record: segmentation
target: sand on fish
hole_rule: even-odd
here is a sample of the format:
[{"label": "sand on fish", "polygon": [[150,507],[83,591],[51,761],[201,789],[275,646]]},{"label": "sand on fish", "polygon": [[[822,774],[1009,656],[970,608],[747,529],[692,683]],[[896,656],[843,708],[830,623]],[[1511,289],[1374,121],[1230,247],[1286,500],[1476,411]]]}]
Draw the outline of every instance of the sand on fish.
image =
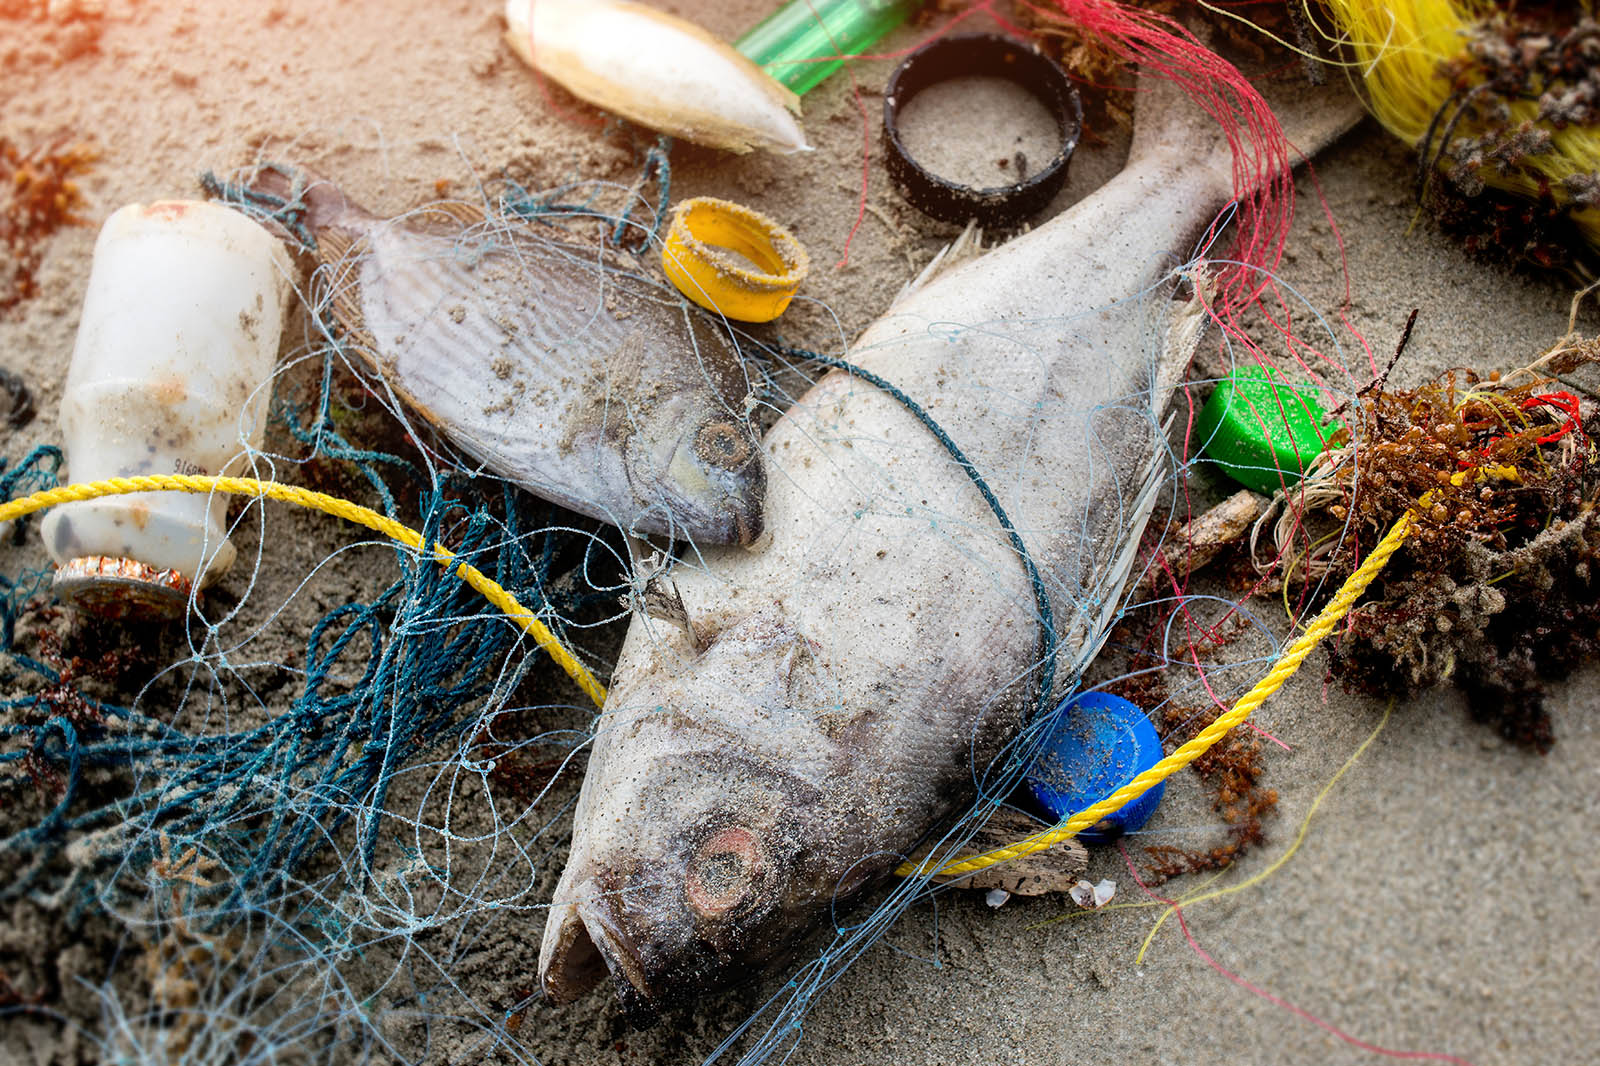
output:
[{"label": "sand on fish", "polygon": [[[1478,1064],[1585,1061],[1600,1030],[1600,874],[1589,853],[1600,806],[1596,669],[1550,688],[1557,747],[1543,758],[1511,747],[1468,720],[1458,695],[1439,691],[1397,706],[1381,736],[1324,802],[1295,858],[1258,888],[1188,909],[1189,931],[1216,964],[1371,1045],[1455,1055]],[[60,139],[93,141],[103,158],[82,183],[94,224],[125,202],[196,194],[199,171],[234,167],[258,153],[333,174],[353,197],[384,213],[509,172],[530,189],[585,177],[630,182],[649,135],[614,123],[556,90],[542,90],[501,41],[497,4],[480,1],[329,5],[307,0],[252,4],[106,2],[50,5],[54,17],[0,12],[0,134],[26,145]],[[1373,1055],[1226,979],[1168,921],[1140,964],[1134,958],[1159,909],[1135,906],[1083,916],[1065,899],[1016,900],[997,910],[953,893],[913,913],[815,1006],[793,1063],[815,1066],[864,1062],[1367,1063]],[[1412,207],[1412,156],[1369,123],[1338,143],[1306,178],[1282,276],[1328,316],[1339,315],[1348,267],[1351,301],[1342,314],[1370,340],[1381,365],[1412,306],[1422,311],[1397,381],[1414,384],[1452,366],[1517,367],[1564,331],[1570,291],[1559,279],[1526,277],[1472,260]],[[729,196],[782,220],[808,247],[816,268],[784,324],[789,340],[822,347],[857,334],[955,230],[926,220],[891,191],[879,161],[878,93],[892,65],[871,60],[805,97],[810,155],[735,157],[680,144],[673,153],[672,194]],[[1260,725],[1290,749],[1270,751],[1267,783],[1281,794],[1268,839],[1220,883],[1233,885],[1262,870],[1284,849],[1319,791],[1379,721],[1385,707],[1325,685],[1318,659],[1260,713]],[[612,999],[600,994],[560,1011],[534,1005],[521,1018],[516,1038],[544,1063],[698,1062],[761,1000],[755,991],[712,998],[645,1033],[628,1032]],[[50,242],[40,270],[41,294],[0,319],[0,364],[28,377],[40,418],[0,443],[7,458],[59,437],[54,418],[96,233],[94,225],[64,230]],[[92,1024],[96,1007],[76,979],[101,980],[107,941],[68,933],[59,912],[25,902],[0,910],[0,969],[55,982],[61,1009]],[[544,914],[535,909],[476,946],[454,980],[492,1016],[527,994]],[[256,588],[275,603],[351,534],[325,518],[276,509]],[[0,1057],[22,1063],[93,1061],[86,1042],[58,1022],[0,1015]],[[1196,782],[1182,777],[1140,842],[1208,848],[1223,832]],[[292,599],[253,652],[295,662],[313,621],[337,601],[326,593]],[[767,0],[660,3],[730,39],[767,13]],[[1057,210],[1116,171],[1126,139],[1107,130],[1107,143],[1080,148]],[[386,582],[378,550],[339,557],[319,586],[358,596]],[[1115,850],[1093,855],[1088,879],[1115,878],[1118,905],[1145,901]],[[397,1051],[443,1064],[470,1045],[453,1029],[428,1046],[402,1027]],[[975,112],[945,116],[939,151],[956,152],[990,121]],[[1,548],[7,573],[46,563],[35,541]],[[1256,606],[1265,627],[1282,638],[1284,614],[1271,602]],[[863,113],[872,147],[861,215]],[[1316,201],[1320,190],[1338,223],[1342,249]],[[1231,654],[1268,656],[1272,648],[1260,638]],[[884,46],[904,48],[927,29],[909,28]],[[1368,360],[1344,333],[1346,361]]]}]

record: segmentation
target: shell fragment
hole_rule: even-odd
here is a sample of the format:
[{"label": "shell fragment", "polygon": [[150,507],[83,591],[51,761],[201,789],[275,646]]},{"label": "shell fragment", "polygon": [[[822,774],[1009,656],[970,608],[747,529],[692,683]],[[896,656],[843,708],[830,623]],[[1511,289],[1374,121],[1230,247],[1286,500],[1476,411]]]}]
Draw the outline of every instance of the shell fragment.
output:
[{"label": "shell fragment", "polygon": [[758,147],[786,154],[810,149],[800,125],[798,97],[762,71],[760,67],[696,25],[638,4],[609,0],[508,0],[505,12],[507,41],[523,60],[582,99],[651,128],[695,143],[742,153]]}]

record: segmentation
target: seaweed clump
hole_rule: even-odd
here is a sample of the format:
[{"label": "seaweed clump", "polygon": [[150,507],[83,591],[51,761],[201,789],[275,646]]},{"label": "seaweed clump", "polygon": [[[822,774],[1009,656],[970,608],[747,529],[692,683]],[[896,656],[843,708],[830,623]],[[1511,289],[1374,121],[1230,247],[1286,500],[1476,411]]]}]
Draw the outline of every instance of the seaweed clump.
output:
[{"label": "seaweed clump", "polygon": [[64,225],[80,225],[86,222],[74,212],[84,201],[75,177],[85,172],[97,156],[93,150],[83,145],[41,147],[27,152],[0,136],[0,247],[7,253],[0,260],[0,314],[35,295],[37,288],[36,273],[43,256],[42,242]]},{"label": "seaweed clump", "polygon": [[[1298,567],[1300,574],[1333,573],[1332,588],[1354,569],[1374,541],[1414,507],[1413,533],[1350,617],[1341,639],[1329,645],[1330,671],[1348,690],[1375,696],[1407,696],[1450,681],[1464,689],[1474,715],[1515,743],[1546,752],[1554,740],[1543,699],[1542,683],[1561,679],[1600,651],[1600,454],[1600,415],[1554,378],[1529,374],[1524,383],[1454,373],[1416,389],[1375,389],[1362,397],[1352,419],[1359,433],[1358,477],[1340,477],[1341,491],[1326,513],[1352,532],[1330,556]],[[1553,352],[1542,369],[1557,375],[1600,360],[1600,339]],[[1353,448],[1328,452],[1326,470],[1347,469]]]},{"label": "seaweed clump", "polygon": [[[1180,875],[1227,868],[1253,846],[1266,841],[1263,818],[1277,807],[1278,791],[1264,786],[1261,780],[1265,771],[1262,742],[1258,735],[1246,729],[1234,729],[1191,765],[1211,791],[1213,807],[1226,825],[1226,840],[1208,849],[1186,849],[1165,845],[1148,846],[1145,850],[1154,863],[1146,882],[1155,885]],[[1165,751],[1170,754],[1212,723],[1224,710],[1220,707],[1205,709],[1168,705],[1160,727]]]}]

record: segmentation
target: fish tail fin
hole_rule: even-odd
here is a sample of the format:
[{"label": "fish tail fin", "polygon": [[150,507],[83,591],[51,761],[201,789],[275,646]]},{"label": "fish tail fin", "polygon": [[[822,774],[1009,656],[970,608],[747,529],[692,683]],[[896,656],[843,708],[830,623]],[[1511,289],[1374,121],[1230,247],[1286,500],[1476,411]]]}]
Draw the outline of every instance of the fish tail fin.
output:
[{"label": "fish tail fin", "polygon": [[251,193],[303,207],[304,213],[299,222],[314,236],[333,229],[357,230],[375,218],[372,214],[349,199],[334,183],[308,170],[273,165],[260,167],[244,184]]}]

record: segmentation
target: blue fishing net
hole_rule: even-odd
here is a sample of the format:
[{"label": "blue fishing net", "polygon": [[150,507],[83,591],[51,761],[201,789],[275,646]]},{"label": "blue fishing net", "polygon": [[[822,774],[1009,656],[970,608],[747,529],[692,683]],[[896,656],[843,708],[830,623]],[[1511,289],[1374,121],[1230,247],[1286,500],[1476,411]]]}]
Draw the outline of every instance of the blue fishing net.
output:
[{"label": "blue fishing net", "polygon": [[[534,908],[531,871],[540,861],[501,824],[455,836],[449,801],[430,789],[464,787],[458,779],[535,800],[582,739],[588,711],[567,714],[579,728],[524,734],[518,697],[534,686],[558,709],[585,698],[561,678],[530,638],[429,553],[367,541],[343,550],[390,556],[388,580],[364,596],[325,593],[336,602],[306,632],[291,696],[262,689],[282,664],[260,663],[251,642],[268,627],[285,624],[281,606],[262,617],[237,604],[215,617],[195,608],[183,624],[187,648],[128,702],[91,694],[107,687],[95,681],[96,665],[64,651],[50,638],[57,666],[28,651],[42,642],[22,621],[56,615],[45,569],[0,576],[0,647],[13,666],[10,689],[20,694],[0,703],[0,786],[14,809],[38,812],[0,842],[1,898],[49,900],[75,925],[110,916],[126,932],[123,963],[110,965],[100,990],[105,1031],[85,1031],[108,1060],[123,1055],[187,1062],[277,1061],[286,1049],[340,1049],[354,1060],[379,1055],[385,1062],[401,1056],[361,1020],[384,985],[363,989],[340,978],[341,961],[358,955],[426,956],[409,997],[422,1019],[426,983],[452,980],[451,953],[469,942],[474,917]],[[280,402],[274,421],[298,455],[259,457],[258,471],[290,465],[339,472],[384,514],[415,524],[427,545],[446,544],[460,561],[481,569],[600,671],[575,635],[618,618],[629,589],[615,539],[504,482],[352,444],[338,429],[344,340],[328,320],[313,315],[315,343],[294,362],[321,362],[314,402]],[[213,193],[309,243],[301,206],[207,176],[203,183]],[[0,500],[55,485],[61,455],[46,446],[0,468]],[[521,849],[521,863],[487,864],[470,885],[460,885],[462,854]],[[568,217],[595,211],[513,192],[522,213]],[[139,1009],[119,978],[139,973],[153,990]],[[469,938],[422,950],[428,932]],[[666,157],[653,153],[664,190]],[[503,1016],[474,1021],[502,1030]]]}]

